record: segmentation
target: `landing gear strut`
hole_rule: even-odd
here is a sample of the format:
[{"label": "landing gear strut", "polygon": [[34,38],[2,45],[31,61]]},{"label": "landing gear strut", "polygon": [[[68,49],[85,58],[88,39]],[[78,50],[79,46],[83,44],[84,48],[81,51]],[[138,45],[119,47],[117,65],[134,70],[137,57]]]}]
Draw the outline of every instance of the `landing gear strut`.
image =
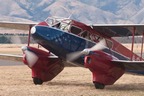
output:
[{"label": "landing gear strut", "polygon": [[34,77],[33,78],[33,83],[36,85],[41,85],[43,82],[41,79]]},{"label": "landing gear strut", "polygon": [[105,85],[101,83],[95,82],[93,82],[95,86],[96,89],[104,89]]}]

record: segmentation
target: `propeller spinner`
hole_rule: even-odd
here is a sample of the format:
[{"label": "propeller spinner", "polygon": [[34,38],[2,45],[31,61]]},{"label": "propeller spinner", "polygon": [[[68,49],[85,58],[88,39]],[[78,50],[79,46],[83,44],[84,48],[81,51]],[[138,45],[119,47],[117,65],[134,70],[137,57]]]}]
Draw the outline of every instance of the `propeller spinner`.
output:
[{"label": "propeller spinner", "polygon": [[22,50],[26,56],[26,59],[29,67],[31,67],[37,62],[38,58],[38,56],[34,53],[31,51],[30,52],[26,46],[24,46],[23,45]]}]

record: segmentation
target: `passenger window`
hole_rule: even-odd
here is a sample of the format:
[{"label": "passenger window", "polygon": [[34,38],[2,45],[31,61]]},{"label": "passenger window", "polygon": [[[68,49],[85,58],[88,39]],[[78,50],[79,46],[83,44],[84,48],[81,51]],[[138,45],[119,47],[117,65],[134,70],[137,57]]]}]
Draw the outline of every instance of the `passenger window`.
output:
[{"label": "passenger window", "polygon": [[73,26],[71,26],[71,30],[70,28],[71,33],[78,35],[80,33],[81,33],[82,30],[80,28]]},{"label": "passenger window", "polygon": [[87,31],[83,31],[85,32],[82,32],[81,36],[85,38],[89,35],[86,35],[89,33]]},{"label": "passenger window", "polygon": [[90,39],[90,35],[88,31],[84,31],[80,33],[79,36],[84,37],[82,38]]},{"label": "passenger window", "polygon": [[107,47],[111,49],[113,46],[113,45],[112,41],[108,40],[106,40]]}]

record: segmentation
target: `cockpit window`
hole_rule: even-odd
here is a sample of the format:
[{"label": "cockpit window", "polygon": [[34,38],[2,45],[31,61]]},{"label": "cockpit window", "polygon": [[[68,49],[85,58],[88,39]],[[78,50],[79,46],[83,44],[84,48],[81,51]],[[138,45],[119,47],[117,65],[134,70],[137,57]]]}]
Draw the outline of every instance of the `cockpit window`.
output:
[{"label": "cockpit window", "polygon": [[58,28],[65,31],[69,31],[70,26],[71,22],[71,20],[66,18],[50,17],[45,20],[48,24],[50,26]]},{"label": "cockpit window", "polygon": [[66,19],[62,21],[61,20],[61,24],[60,29],[65,31],[69,31],[71,24],[71,20],[70,19]]},{"label": "cockpit window", "polygon": [[61,23],[60,22],[54,25],[51,26],[54,27],[55,27],[60,29]]},{"label": "cockpit window", "polygon": [[58,22],[59,24],[59,21],[53,18],[50,17],[45,20],[49,26],[52,26],[57,24]]}]

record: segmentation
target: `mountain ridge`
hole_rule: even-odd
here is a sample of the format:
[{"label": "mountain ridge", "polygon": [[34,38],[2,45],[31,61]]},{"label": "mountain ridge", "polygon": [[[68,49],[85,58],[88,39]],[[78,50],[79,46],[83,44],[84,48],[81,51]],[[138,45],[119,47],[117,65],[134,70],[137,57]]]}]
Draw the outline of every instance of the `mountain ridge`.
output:
[{"label": "mountain ridge", "polygon": [[71,14],[71,18],[88,24],[143,24],[144,22],[143,16],[144,10],[144,5],[143,7],[144,1],[142,0],[126,0],[128,1],[122,0],[117,0],[119,1],[111,0],[91,0],[93,1],[87,0],[34,0],[36,1],[30,0],[5,0],[5,2],[4,2],[1,0],[0,9],[0,16],[1,16],[0,20],[4,20],[1,18],[6,17],[8,17],[8,22],[9,18],[16,18],[16,21],[19,21],[21,19],[29,21],[36,21],[36,22],[44,20],[49,16],[52,16],[69,17]]}]

